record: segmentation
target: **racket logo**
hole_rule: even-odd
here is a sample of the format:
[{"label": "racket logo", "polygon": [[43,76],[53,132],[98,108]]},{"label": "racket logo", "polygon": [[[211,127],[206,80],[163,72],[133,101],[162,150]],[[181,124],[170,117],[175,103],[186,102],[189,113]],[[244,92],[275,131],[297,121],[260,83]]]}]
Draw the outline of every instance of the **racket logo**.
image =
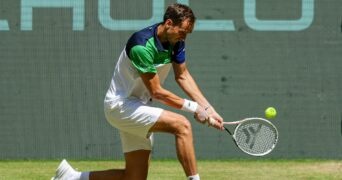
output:
[{"label": "racket logo", "polygon": [[248,127],[247,127],[241,130],[244,132],[244,133],[246,137],[246,144],[249,144],[249,148],[252,149],[254,147],[258,132],[259,132],[262,126],[262,124],[259,124],[257,128],[256,129],[253,127],[252,126]]}]

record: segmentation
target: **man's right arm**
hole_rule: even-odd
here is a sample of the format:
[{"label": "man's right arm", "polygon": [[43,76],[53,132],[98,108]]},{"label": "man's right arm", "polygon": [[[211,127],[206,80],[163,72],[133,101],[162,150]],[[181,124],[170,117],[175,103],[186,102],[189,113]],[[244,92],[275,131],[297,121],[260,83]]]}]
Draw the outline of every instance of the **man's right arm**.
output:
[{"label": "man's right arm", "polygon": [[164,104],[175,108],[194,113],[196,113],[196,120],[200,122],[200,123],[204,123],[208,120],[209,116],[203,107],[202,107],[195,102],[183,99],[171,92],[163,88],[160,83],[158,74],[152,73],[144,73],[140,75],[145,85],[149,91],[152,98],[157,100]]}]

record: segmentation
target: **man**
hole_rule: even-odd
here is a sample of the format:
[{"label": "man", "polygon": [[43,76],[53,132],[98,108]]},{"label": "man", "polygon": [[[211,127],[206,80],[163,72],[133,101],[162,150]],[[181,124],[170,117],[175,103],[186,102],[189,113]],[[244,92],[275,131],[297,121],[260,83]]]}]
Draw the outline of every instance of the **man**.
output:
[{"label": "man", "polygon": [[[111,125],[119,129],[126,163],[125,169],[115,169],[103,171],[81,173],[76,171],[64,160],[57,169],[57,174],[55,179],[63,179],[63,177],[70,177],[68,179],[117,179],[138,180],[147,178],[149,161],[152,147],[153,135],[154,132],[164,132],[174,134],[176,141],[176,146],[177,156],[181,164],[188,179],[196,180],[200,179],[197,171],[191,126],[190,122],[183,116],[176,113],[152,106],[152,101],[156,100],[166,105],[179,109],[193,113],[196,120],[201,123],[206,123],[220,130],[223,130],[223,120],[206,99],[201,92],[188,70],[185,61],[185,41],[187,34],[191,33],[194,27],[195,17],[192,11],[188,6],[180,4],[172,4],[167,9],[165,13],[163,22],[151,26],[134,33],[129,39],[117,62],[112,80],[104,101],[106,118]],[[193,101],[181,98],[173,93],[163,88],[162,84],[171,68],[172,67],[178,84],[183,90]]]}]

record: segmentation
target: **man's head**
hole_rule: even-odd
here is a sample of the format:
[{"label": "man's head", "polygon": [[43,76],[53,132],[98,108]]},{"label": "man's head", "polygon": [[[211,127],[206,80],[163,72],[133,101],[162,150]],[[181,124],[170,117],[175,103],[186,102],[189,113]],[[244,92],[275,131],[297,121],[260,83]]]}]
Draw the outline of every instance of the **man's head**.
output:
[{"label": "man's head", "polygon": [[181,4],[176,3],[169,6],[168,7],[164,15],[164,19],[163,23],[165,26],[167,30],[167,37],[168,41],[172,44],[174,44],[178,41],[185,40],[187,34],[192,32],[196,18],[195,17],[192,10],[187,6],[182,4]]},{"label": "man's head", "polygon": [[194,24],[196,18],[195,17],[192,10],[187,6],[182,4],[174,3],[176,4],[171,4],[167,9],[163,17],[164,23],[169,19],[173,21],[174,25],[180,25],[182,22],[183,21],[187,19],[193,24]]}]

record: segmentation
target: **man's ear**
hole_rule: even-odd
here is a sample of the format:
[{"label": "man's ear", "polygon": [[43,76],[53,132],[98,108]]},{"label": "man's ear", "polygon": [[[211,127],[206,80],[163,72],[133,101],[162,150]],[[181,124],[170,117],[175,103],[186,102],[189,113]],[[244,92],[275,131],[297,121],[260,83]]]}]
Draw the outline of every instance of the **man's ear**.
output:
[{"label": "man's ear", "polygon": [[173,26],[173,21],[171,19],[168,19],[165,21],[165,25],[167,28],[171,28],[169,27]]}]

